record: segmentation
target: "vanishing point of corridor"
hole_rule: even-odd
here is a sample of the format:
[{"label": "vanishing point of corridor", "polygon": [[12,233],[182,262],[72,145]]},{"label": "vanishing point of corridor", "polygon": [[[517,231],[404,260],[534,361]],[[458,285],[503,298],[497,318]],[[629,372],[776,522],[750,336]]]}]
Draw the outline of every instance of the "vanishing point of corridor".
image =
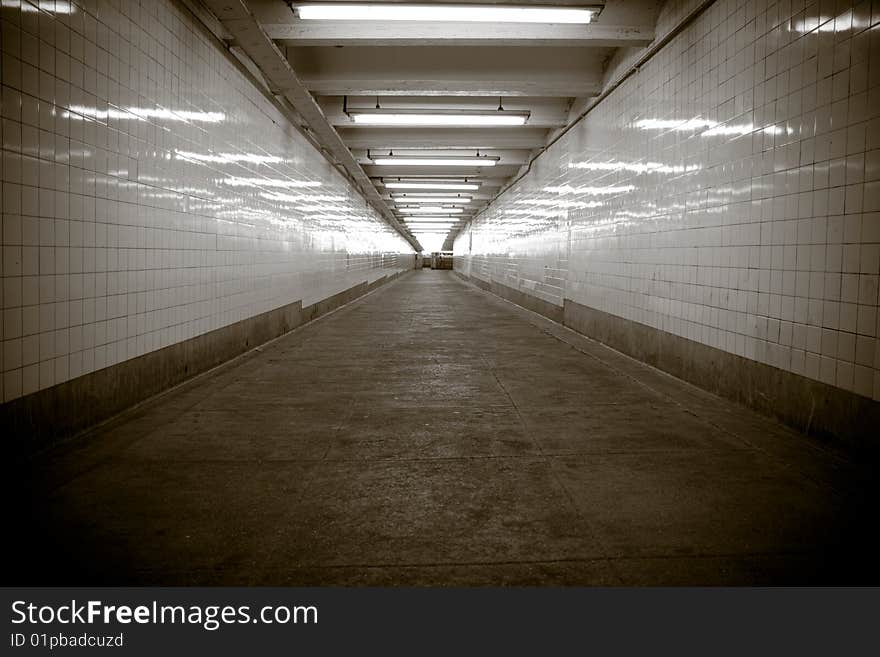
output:
[{"label": "vanishing point of corridor", "polygon": [[417,271],[136,408],[31,464],[24,477],[37,493],[19,521],[28,538],[14,578],[31,583],[326,585],[665,584],[840,583],[868,577],[861,556],[871,548],[858,528],[873,516],[858,492],[866,474],[815,441],[628,358],[459,280],[451,271]]}]

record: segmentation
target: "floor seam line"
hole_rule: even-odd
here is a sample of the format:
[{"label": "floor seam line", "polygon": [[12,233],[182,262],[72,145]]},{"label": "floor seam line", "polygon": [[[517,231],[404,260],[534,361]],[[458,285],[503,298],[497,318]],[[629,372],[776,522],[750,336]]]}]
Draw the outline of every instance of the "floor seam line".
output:
[{"label": "floor seam line", "polygon": [[[602,553],[607,558],[608,552],[591,523],[585,516],[569,490],[561,480],[554,469],[550,459],[537,440],[532,439],[533,443],[538,450],[541,458],[547,466],[551,476],[567,498],[574,512],[591,532],[591,537],[596,543]],[[485,357],[484,353],[480,350],[480,356],[498,385],[510,401],[519,420],[524,433],[528,436],[529,432],[528,428],[517,404],[498,376],[495,370]],[[623,579],[609,562],[609,568],[622,585]]]},{"label": "floor seam line", "polygon": [[[777,456],[739,435],[694,411],[668,393],[659,391],[643,381],[596,355],[586,351],[550,331],[545,327],[533,322],[526,320],[530,324],[543,333],[583,355],[597,361],[617,374],[650,391],[659,397],[676,406],[686,413],[724,434],[733,438],[738,442],[770,459],[785,470],[792,472],[820,487],[830,486],[836,494],[842,495],[845,493],[827,482],[821,482]],[[493,298],[497,298],[521,310],[534,313],[542,320],[548,322],[552,321],[517,304],[467,282],[461,281],[464,285],[471,285],[475,290]],[[688,383],[658,369],[658,371],[684,384]],[[649,366],[631,357],[627,357],[636,363],[645,366]],[[838,458],[821,450],[822,455],[826,457]],[[576,336],[590,340],[591,339],[576,332]],[[698,387],[693,386],[698,390],[709,394],[713,394]],[[572,330],[565,326],[560,324],[562,328]],[[601,345],[610,349],[607,345]],[[617,351],[612,349],[616,353],[622,353]]]}]

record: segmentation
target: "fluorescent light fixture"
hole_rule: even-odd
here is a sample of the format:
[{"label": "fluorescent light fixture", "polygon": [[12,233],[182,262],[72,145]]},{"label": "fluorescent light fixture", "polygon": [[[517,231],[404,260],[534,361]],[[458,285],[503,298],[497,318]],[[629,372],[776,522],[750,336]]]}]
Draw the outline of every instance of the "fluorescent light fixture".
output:
[{"label": "fluorescent light fixture", "polygon": [[340,4],[336,3],[320,4],[294,4],[295,9],[300,20],[388,21],[476,22],[511,23],[589,24],[598,10],[594,7],[590,8],[518,6],[463,5],[445,4]]},{"label": "fluorescent light fixture", "polygon": [[393,156],[389,157],[373,157],[372,160],[374,165],[391,166],[465,166],[472,167],[495,166],[499,158],[482,156],[464,157],[398,157]]},{"label": "fluorescent light fixture", "polygon": [[394,198],[394,201],[399,204],[404,203],[436,203],[459,204],[468,204],[471,199],[469,198],[439,198],[428,196],[413,196],[411,197],[398,197]]},{"label": "fluorescent light fixture", "polygon": [[[447,198],[456,200],[467,201],[472,200],[472,196],[468,194],[461,194],[453,192],[417,192],[412,195],[412,197],[423,197],[433,199],[433,202],[440,202]],[[394,199],[406,200],[404,199],[412,198],[406,193],[395,192],[391,194]]]},{"label": "fluorescent light fixture", "polygon": [[393,109],[350,109],[346,112],[352,119],[354,123],[362,125],[401,126],[474,126],[482,127],[501,126],[519,126],[525,124],[531,113],[527,111],[490,110],[489,111],[469,110],[415,110]]},{"label": "fluorescent light fixture", "polygon": [[459,225],[463,222],[456,221],[448,218],[437,218],[422,222],[414,222],[408,221],[408,218],[404,218],[404,223],[409,226],[421,227],[430,226],[446,226]]},{"label": "fluorescent light fixture", "polygon": [[409,224],[456,224],[464,220],[464,217],[404,217],[403,220]]},{"label": "fluorescent light fixture", "polygon": [[403,218],[404,222],[411,224],[418,224],[419,222],[432,223],[438,222],[443,223],[450,221],[457,223],[465,218],[463,217],[451,217],[443,215],[432,216],[428,217],[428,216],[421,215],[416,217],[407,216]]},{"label": "fluorescent light fixture", "polygon": [[439,213],[446,214],[459,214],[463,212],[463,209],[459,207],[452,207],[448,208],[440,206],[421,206],[419,207],[411,207],[399,208],[399,211],[403,214],[435,214]]},{"label": "fluorescent light fixture", "polygon": [[384,186],[389,189],[411,189],[434,190],[450,190],[473,191],[479,188],[479,184],[467,183],[437,183],[429,181],[423,182],[383,182]]}]

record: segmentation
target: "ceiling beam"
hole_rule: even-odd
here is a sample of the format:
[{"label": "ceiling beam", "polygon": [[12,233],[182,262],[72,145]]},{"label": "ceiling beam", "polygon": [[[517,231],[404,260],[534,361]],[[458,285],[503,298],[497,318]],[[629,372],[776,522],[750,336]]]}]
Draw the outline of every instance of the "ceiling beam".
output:
[{"label": "ceiling beam", "polygon": [[[382,109],[437,110],[470,110],[479,111],[494,110],[498,102],[497,98],[455,98],[414,97],[393,97],[381,100]],[[530,127],[546,128],[561,127],[567,124],[569,104],[567,100],[557,99],[533,99],[525,100],[519,98],[504,101],[504,110],[519,111],[528,110],[530,114],[526,125]],[[351,117],[343,111],[344,99],[339,96],[322,96],[316,99],[328,122],[334,126],[355,127]],[[372,109],[376,98],[351,96],[347,100],[348,112],[358,108]],[[403,127],[398,129],[402,134],[410,129],[422,130],[422,127]],[[487,126],[484,130],[488,133],[496,128]],[[453,127],[450,133],[458,128]]]},{"label": "ceiling beam", "polygon": [[402,130],[382,127],[374,128],[362,127],[354,128],[338,127],[337,132],[351,149],[405,149],[409,148],[434,149],[460,148],[465,149],[532,149],[541,147],[546,143],[547,129],[524,126],[512,128],[497,128],[490,130],[482,128],[430,128]]},{"label": "ceiling beam", "polygon": [[[394,182],[399,179],[408,182],[422,181],[431,182],[436,178],[429,176],[415,176],[411,173],[399,176],[389,176],[383,173],[373,174],[372,179],[383,198],[387,200],[391,195],[405,193],[418,196],[422,191],[428,192],[432,190],[411,190],[391,189],[384,186],[384,182]],[[506,180],[502,178],[495,179],[478,176],[468,177],[469,181],[479,184],[479,190],[463,191],[460,194],[469,195],[481,199],[493,199]],[[447,179],[461,180],[462,176],[455,177],[447,175]]]},{"label": "ceiling beam", "polygon": [[497,96],[512,97],[535,96],[539,97],[594,96],[601,92],[600,83],[575,77],[569,80],[560,79],[557,75],[557,79],[537,80],[518,79],[514,80],[482,81],[462,78],[456,79],[425,79],[373,78],[367,79],[349,78],[307,77],[302,79],[303,84],[316,95],[357,95],[400,96],[416,95],[421,96]]},{"label": "ceiling beam", "polygon": [[[382,196],[386,203],[392,201],[396,198],[402,198],[406,196],[415,197],[419,197],[432,194],[429,190],[421,193],[417,190],[388,190],[383,188]],[[484,204],[493,199],[493,195],[483,192],[475,191],[459,193],[463,196],[470,196],[473,204]],[[395,196],[390,193],[393,191]]]},{"label": "ceiling beam", "polygon": [[311,46],[348,46],[367,45],[374,46],[515,46],[519,47],[554,46],[628,47],[648,45],[654,38],[654,27],[645,25],[491,23],[400,21],[301,21],[293,19],[288,23],[270,23],[263,26],[269,36],[288,45]]},{"label": "ceiling beam", "polygon": [[349,175],[354,185],[375,210],[418,251],[422,249],[418,242],[387,208],[383,200],[369,178],[334,129],[326,119],[320,107],[306,87],[302,85],[287,59],[261,27],[243,0],[204,0],[204,2],[234,39],[237,46],[241,48],[260,70],[271,92],[278,97],[283,97],[295,107],[323,148],[325,156]]},{"label": "ceiling beam", "polygon": [[604,49],[584,48],[564,48],[464,47],[452,49],[423,46],[409,49],[404,53],[395,48],[369,47],[329,48],[286,48],[287,56],[305,86],[316,95],[442,96],[567,97],[596,95],[601,92],[603,59],[607,53]]},{"label": "ceiling beam", "polygon": [[522,165],[514,163],[509,165],[505,164],[500,164],[493,167],[452,167],[430,166],[384,166],[363,164],[363,168],[370,177],[385,177],[394,178],[412,176],[443,175],[443,176],[472,177],[480,176],[487,180],[492,178],[503,180],[517,173]]},{"label": "ceiling beam", "polygon": [[[507,165],[521,165],[527,163],[529,159],[530,151],[519,149],[483,149],[479,151],[482,156],[494,158],[498,158],[496,166]],[[430,156],[442,158],[447,157],[471,157],[476,155],[477,150],[453,149],[445,150],[441,152],[418,148],[400,149],[393,149],[395,157],[421,157]],[[371,165],[374,159],[387,156],[391,149],[359,149],[351,148],[353,154],[361,165]]]}]

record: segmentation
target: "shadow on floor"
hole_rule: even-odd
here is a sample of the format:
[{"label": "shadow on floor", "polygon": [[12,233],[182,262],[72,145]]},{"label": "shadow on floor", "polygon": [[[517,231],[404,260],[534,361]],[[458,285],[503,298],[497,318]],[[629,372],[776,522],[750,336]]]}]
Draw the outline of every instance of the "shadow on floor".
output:
[{"label": "shadow on floor", "polygon": [[580,585],[877,584],[874,471],[772,421],[678,381],[465,284],[446,271],[419,271],[135,410],[109,424],[37,458],[7,478],[12,527],[6,584],[139,585]]}]

